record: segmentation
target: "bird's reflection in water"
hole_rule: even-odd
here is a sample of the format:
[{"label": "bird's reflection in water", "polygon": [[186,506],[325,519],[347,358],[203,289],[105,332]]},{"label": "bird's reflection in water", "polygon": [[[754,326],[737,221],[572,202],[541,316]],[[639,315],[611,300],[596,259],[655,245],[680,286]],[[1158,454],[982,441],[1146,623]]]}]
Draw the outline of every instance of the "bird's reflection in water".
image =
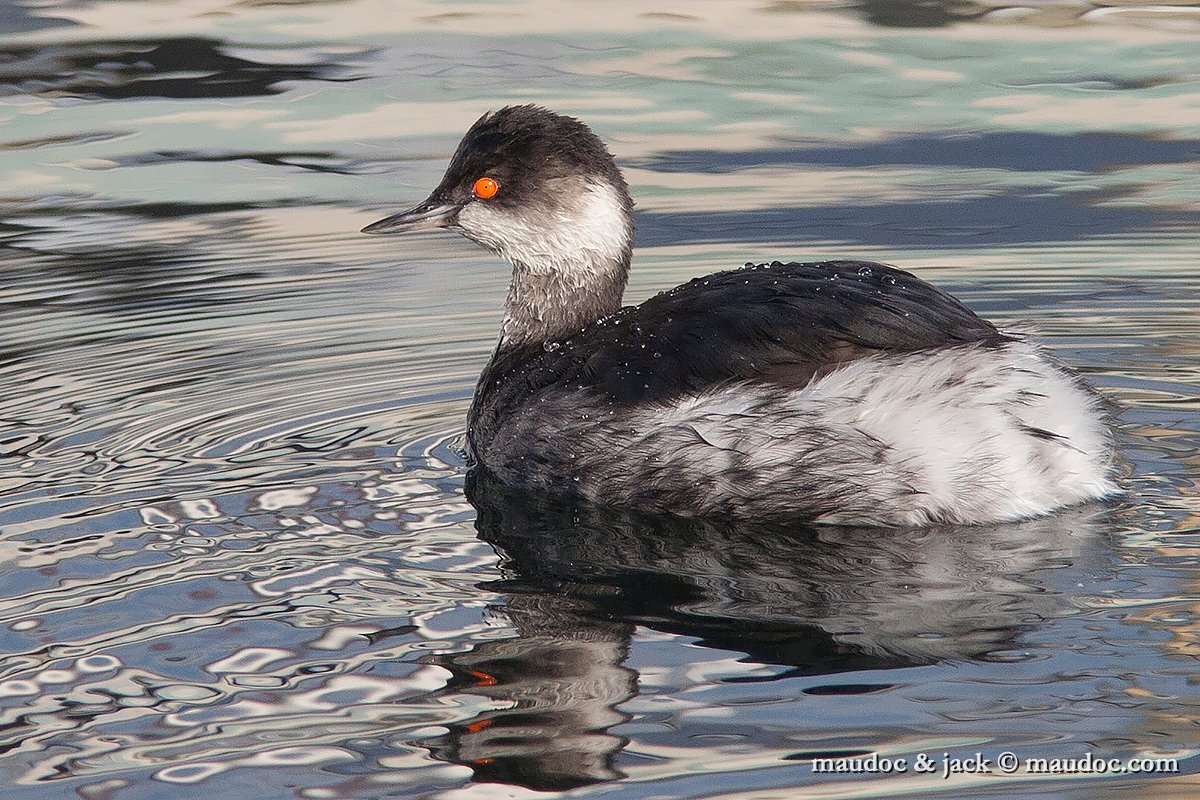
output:
[{"label": "bird's reflection in water", "polygon": [[477,781],[508,783],[541,790],[560,790],[623,777],[612,763],[626,740],[607,731],[628,718],[616,708],[636,693],[636,674],[623,665],[635,625],[696,638],[700,645],[744,653],[746,661],[781,667],[763,680],[860,670],[922,666],[949,660],[989,659],[989,654],[1013,648],[1020,634],[1072,608],[1057,586],[1065,585],[1064,566],[1072,579],[1104,568],[1109,514],[1094,505],[1015,525],[892,530],[841,527],[765,526],[648,517],[511,493],[477,475],[468,482],[468,497],[478,510],[478,534],[501,553],[507,578],[487,586],[507,595],[503,610],[518,634],[513,638],[482,643],[470,651],[435,658],[457,676],[449,690],[487,696],[496,707],[442,736],[434,746],[439,757],[472,767]]}]

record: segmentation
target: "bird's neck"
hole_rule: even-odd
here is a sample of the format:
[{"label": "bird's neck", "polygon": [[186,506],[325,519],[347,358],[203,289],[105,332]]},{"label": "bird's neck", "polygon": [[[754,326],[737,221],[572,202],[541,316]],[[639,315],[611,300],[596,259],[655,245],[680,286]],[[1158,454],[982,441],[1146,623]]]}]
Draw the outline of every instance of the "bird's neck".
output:
[{"label": "bird's neck", "polygon": [[470,462],[477,464],[487,464],[486,452],[503,416],[516,404],[528,401],[530,394],[540,388],[538,371],[528,372],[526,368],[551,355],[564,341],[620,309],[631,254],[627,245],[616,259],[590,263],[573,262],[570,268],[545,269],[548,263],[540,259],[536,268],[513,259],[513,271],[499,343],[480,377],[468,418],[467,444]]},{"label": "bird's neck", "polygon": [[566,182],[559,191],[575,201],[561,204],[552,217],[536,218],[532,210],[527,220],[506,224],[503,239],[496,242],[495,249],[512,263],[513,270],[501,335],[501,347],[535,345],[567,338],[620,308],[631,259],[633,231],[630,199],[619,174],[615,181],[598,183]]},{"label": "bird's neck", "polygon": [[501,347],[520,347],[538,345],[565,339],[620,309],[628,271],[628,255],[621,263],[590,265],[572,264],[570,269],[535,270],[521,264],[514,264],[513,274],[505,306],[505,315],[501,328]]}]

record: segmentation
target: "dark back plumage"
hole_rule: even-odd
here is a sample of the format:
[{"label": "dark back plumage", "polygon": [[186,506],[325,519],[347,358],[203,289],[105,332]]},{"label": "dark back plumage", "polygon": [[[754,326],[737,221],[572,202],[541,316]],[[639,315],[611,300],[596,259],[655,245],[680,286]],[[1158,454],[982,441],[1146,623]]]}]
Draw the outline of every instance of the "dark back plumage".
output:
[{"label": "dark back plumage", "polygon": [[506,412],[551,386],[567,386],[594,393],[616,406],[663,403],[733,382],[753,382],[798,388],[843,364],[869,355],[910,352],[969,343],[992,346],[1012,340],[950,296],[909,273],[879,263],[856,261],[759,264],[698,278],[599,321],[566,340],[536,347],[500,348],[481,378],[472,411],[472,436],[484,436]]}]

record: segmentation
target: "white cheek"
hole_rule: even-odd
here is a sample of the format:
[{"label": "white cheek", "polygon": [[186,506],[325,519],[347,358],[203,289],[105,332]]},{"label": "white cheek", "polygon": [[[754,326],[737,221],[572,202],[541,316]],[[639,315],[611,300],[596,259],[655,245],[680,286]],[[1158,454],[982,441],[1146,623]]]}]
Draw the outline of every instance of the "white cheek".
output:
[{"label": "white cheek", "polygon": [[473,201],[467,205],[459,212],[457,223],[463,234],[474,241],[499,253],[503,240],[507,232],[504,228],[502,216],[497,214],[480,201]]},{"label": "white cheek", "polygon": [[619,259],[630,243],[631,231],[628,212],[623,206],[617,192],[608,184],[591,185],[583,192],[576,213],[570,221],[574,226],[574,241],[579,250],[595,259]]},{"label": "white cheek", "polygon": [[458,224],[465,235],[531,273],[564,272],[617,263],[623,259],[631,233],[626,213],[616,192],[607,185],[588,184],[583,187],[574,187],[574,202],[564,202],[552,211],[543,211],[535,207],[516,210],[477,200],[467,205],[459,214]]}]

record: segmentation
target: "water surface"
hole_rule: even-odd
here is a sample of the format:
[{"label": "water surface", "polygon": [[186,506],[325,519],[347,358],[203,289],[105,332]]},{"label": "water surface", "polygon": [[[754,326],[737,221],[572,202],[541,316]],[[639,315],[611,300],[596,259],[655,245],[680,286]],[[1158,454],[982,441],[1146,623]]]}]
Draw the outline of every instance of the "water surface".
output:
[{"label": "water surface", "polygon": [[[412,3],[47,2],[0,6],[0,550],[0,762],[9,798],[303,798],[599,796],[642,798],[952,797],[1185,798],[1197,792],[1200,579],[1200,246],[1200,11],[1196,6],[1053,4],[1011,9],[985,3]],[[531,100],[583,117],[612,145],[639,204],[632,303],[697,274],[756,260],[873,257],[915,270],[1001,323],[1032,323],[1050,346],[1118,403],[1126,498],[1010,527],[895,532],[678,523],[558,506],[465,482],[458,441],[474,381],[493,344],[508,272],[494,258],[443,232],[396,240],[358,236],[360,226],[425,197],[465,127],[486,109]],[[1161,775],[820,775],[810,765],[820,755],[1000,754],[1028,757],[1176,757],[1180,772]]]}]

